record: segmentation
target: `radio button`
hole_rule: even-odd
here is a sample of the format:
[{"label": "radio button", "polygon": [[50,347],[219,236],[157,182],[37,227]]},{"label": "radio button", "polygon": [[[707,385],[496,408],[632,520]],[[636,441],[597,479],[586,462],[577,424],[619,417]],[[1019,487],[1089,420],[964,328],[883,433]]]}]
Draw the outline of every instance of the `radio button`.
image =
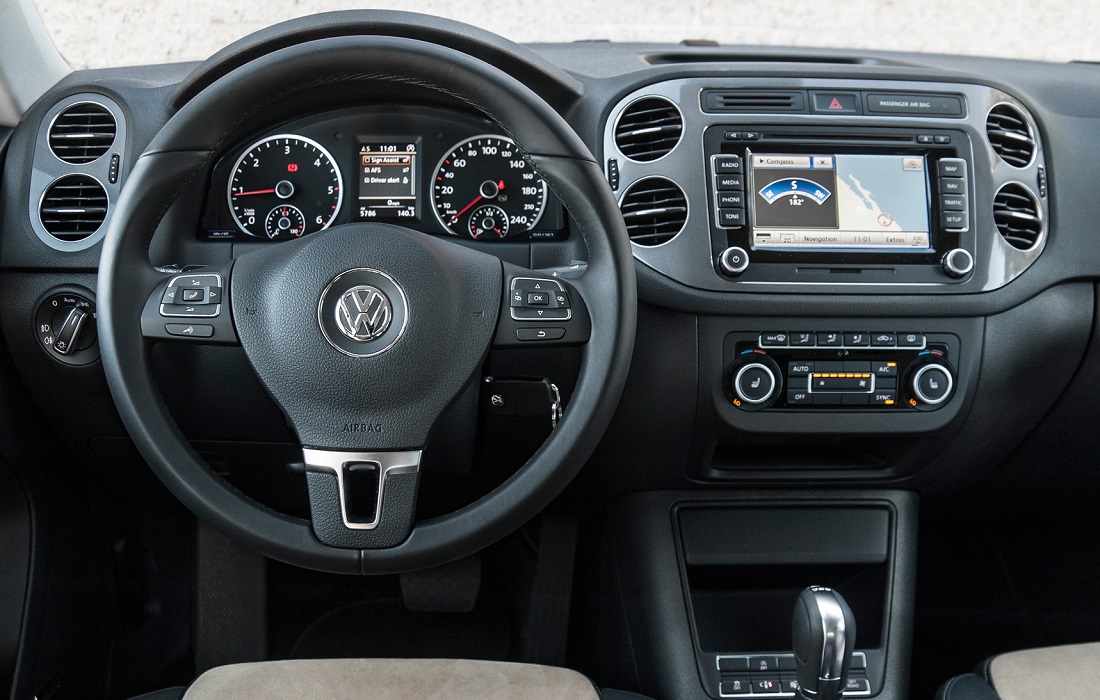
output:
[{"label": "radio button", "polygon": [[796,332],[791,335],[790,344],[793,348],[795,346],[802,347],[812,347],[816,345],[816,335],[812,333],[804,333]]},{"label": "radio button", "polygon": [[967,211],[967,196],[964,194],[943,194],[941,197],[941,206],[944,211]]},{"label": "radio button", "polygon": [[968,211],[941,211],[941,222],[944,228],[950,230],[966,230],[968,227]]},{"label": "radio button", "polygon": [[735,228],[745,226],[745,209],[718,209],[719,226],[725,228]]},{"label": "radio button", "polygon": [[865,347],[870,345],[870,338],[868,334],[864,333],[846,333],[844,336],[844,346],[851,347]]},{"label": "radio button", "polygon": [[897,334],[879,333],[871,335],[871,345],[874,347],[896,347],[897,343]]},{"label": "radio button", "polygon": [[761,335],[760,340],[760,347],[787,347],[789,342],[789,336],[787,333],[780,332],[776,333],[766,333]]},{"label": "radio button", "polygon": [[795,361],[788,362],[788,375],[807,375],[813,373],[815,370],[815,362]]},{"label": "radio button", "polygon": [[803,390],[791,390],[789,389],[787,393],[787,405],[811,405],[815,403],[815,395]]},{"label": "radio button", "polygon": [[898,377],[898,367],[895,361],[873,361],[871,364],[871,372],[880,378],[885,377]]},{"label": "radio button", "polygon": [[898,347],[921,348],[926,345],[926,340],[925,336],[917,334],[898,334]]},{"label": "radio button", "polygon": [[840,347],[844,345],[844,338],[843,334],[837,333],[819,333],[817,339],[817,345],[820,347]]},{"label": "radio button", "polygon": [[966,178],[966,160],[959,158],[943,158],[938,161],[938,172],[941,177]]},{"label": "radio button", "polygon": [[941,194],[965,194],[967,190],[966,179],[959,177],[943,177],[939,179],[940,187]]},{"label": "radio button", "polygon": [[717,190],[722,191],[732,191],[743,190],[744,186],[744,180],[742,175],[738,174],[721,174],[715,176],[715,185]]},{"label": "radio button", "polygon": [[712,162],[716,173],[743,173],[743,160],[741,156],[737,155],[720,155],[714,157]]}]

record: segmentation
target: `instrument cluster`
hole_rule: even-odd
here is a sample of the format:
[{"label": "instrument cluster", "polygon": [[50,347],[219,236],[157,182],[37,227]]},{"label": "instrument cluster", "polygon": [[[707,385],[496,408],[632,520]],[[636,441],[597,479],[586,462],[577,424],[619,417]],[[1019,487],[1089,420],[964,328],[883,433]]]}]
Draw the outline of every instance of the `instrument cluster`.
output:
[{"label": "instrument cluster", "polygon": [[437,235],[449,235],[481,241],[555,241],[567,237],[563,208],[513,141],[486,119],[433,107],[391,107],[340,111],[294,122],[231,147],[215,166],[198,237],[206,240],[279,241],[316,233],[337,224],[359,221],[390,223]]}]

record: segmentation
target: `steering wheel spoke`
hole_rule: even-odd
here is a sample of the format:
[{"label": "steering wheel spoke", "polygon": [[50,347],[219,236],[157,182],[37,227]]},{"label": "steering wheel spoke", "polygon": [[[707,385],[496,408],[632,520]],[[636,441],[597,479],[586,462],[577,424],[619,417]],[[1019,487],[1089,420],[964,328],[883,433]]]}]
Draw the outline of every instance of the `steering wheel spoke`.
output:
[{"label": "steering wheel spoke", "polygon": [[356,452],[305,448],[303,452],[307,476],[313,531],[320,541],[332,547],[359,549],[376,549],[396,546],[407,538],[412,528],[415,511],[422,450]]},{"label": "steering wheel spoke", "polygon": [[168,274],[154,287],[142,311],[141,324],[143,337],[154,340],[226,345],[239,345],[229,305],[229,288],[231,263],[220,266]]},{"label": "steering wheel spoke", "polygon": [[588,342],[591,332],[591,320],[583,298],[575,286],[565,279],[567,271],[557,270],[534,271],[505,263],[505,280],[500,318],[493,342],[493,347],[537,347],[579,345]]}]

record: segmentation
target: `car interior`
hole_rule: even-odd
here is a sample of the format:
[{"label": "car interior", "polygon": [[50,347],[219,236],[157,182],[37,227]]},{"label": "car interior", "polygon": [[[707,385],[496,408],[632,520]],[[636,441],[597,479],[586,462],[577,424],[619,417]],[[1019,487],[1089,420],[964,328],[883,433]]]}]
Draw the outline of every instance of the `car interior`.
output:
[{"label": "car interior", "polygon": [[0,1],[0,694],[15,700],[288,698],[708,700],[725,698],[1014,700],[1094,697],[1100,684],[1100,487],[1095,398],[1100,382],[1100,196],[1100,64],[853,49],[584,41],[522,45],[452,19],[397,11],[353,10],[302,16],[247,35],[202,61],[72,70],[56,50],[29,0]]}]

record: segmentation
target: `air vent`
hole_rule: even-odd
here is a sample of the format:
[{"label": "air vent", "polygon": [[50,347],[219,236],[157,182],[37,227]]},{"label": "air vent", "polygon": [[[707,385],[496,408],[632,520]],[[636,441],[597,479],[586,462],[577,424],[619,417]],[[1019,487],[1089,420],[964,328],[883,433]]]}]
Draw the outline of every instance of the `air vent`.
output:
[{"label": "air vent", "polygon": [[55,238],[62,241],[73,242],[82,240],[94,234],[101,226],[106,216],[108,208],[108,199],[104,188],[93,178],[83,175],[71,175],[60,178],[44,192],[39,211],[42,226]]},{"label": "air vent", "polygon": [[636,182],[630,186],[621,199],[620,208],[625,222],[629,237],[633,243],[643,246],[656,246],[667,242],[673,238],[683,229],[687,216],[687,202],[684,192],[676,183],[662,177],[650,177]]},{"label": "air vent", "polygon": [[1029,125],[1025,117],[1018,109],[1002,103],[992,108],[987,118],[986,127],[989,140],[993,148],[1004,161],[1018,168],[1026,167],[1032,161],[1035,151],[1035,142]]},{"label": "air vent", "polygon": [[649,97],[638,100],[629,105],[622,113],[615,128],[615,142],[621,152],[633,161],[650,162],[662,157],[672,151],[680,140],[683,129],[683,121],[680,112],[672,102],[664,98]]},{"label": "air vent", "polygon": [[702,102],[704,111],[714,113],[755,113],[806,112],[806,95],[804,91],[754,90],[727,90],[709,89],[703,91]]},{"label": "air vent", "polygon": [[67,108],[57,115],[50,127],[48,136],[50,149],[60,160],[73,164],[85,164],[95,161],[106,153],[114,142],[116,131],[116,121],[112,113],[101,105],[89,102],[81,102]]},{"label": "air vent", "polygon": [[1003,238],[1013,247],[1020,250],[1030,250],[1036,245],[1042,232],[1042,221],[1038,203],[1029,189],[1017,184],[1007,184],[998,191],[993,203],[994,218],[998,229]]}]

